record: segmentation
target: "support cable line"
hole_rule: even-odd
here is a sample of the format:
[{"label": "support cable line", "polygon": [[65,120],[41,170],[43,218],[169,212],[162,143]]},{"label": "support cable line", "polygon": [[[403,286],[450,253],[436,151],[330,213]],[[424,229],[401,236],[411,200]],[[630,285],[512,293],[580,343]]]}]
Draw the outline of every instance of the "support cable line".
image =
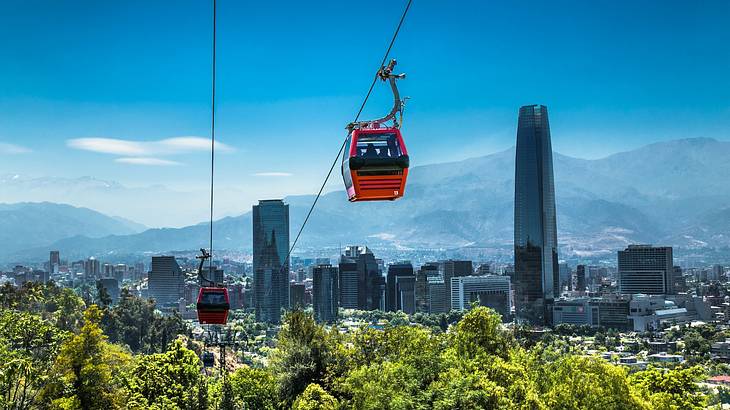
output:
[{"label": "support cable line", "polygon": [[210,257],[209,264],[209,274],[211,274],[213,270],[212,266],[213,262],[212,253],[213,255],[213,223],[214,201],[214,181],[215,159],[215,102],[216,80],[216,0],[212,0],[212,4],[213,8],[212,12],[213,16],[212,31],[212,84],[211,107],[211,160],[210,183],[210,214],[209,237],[209,253]]},{"label": "support cable line", "polygon": [[[349,137],[345,137],[333,162],[309,210],[292,244],[282,265],[281,272],[288,264],[292,253],[295,248],[302,233],[307,224],[312,213],[317,204],[320,197],[346,145]],[[408,1],[385,53],[381,62],[378,70],[373,79],[366,95],[356,115],[354,121],[350,124],[357,124],[360,117],[378,79],[381,78],[381,74],[393,46],[412,3],[412,0]]]},{"label": "support cable line", "polygon": [[[210,210],[209,233],[209,250],[201,248],[201,255],[196,258],[201,260],[198,269],[198,274],[200,281],[200,286],[196,306],[199,324],[216,325],[226,325],[230,306],[228,291],[221,278],[220,283],[216,281],[212,255],[213,251],[214,182],[215,160],[215,138],[216,62],[216,0],[212,0],[212,69],[211,110],[211,127],[210,131],[211,143],[210,186]],[[203,276],[203,269],[207,258],[208,260],[208,274]]]}]

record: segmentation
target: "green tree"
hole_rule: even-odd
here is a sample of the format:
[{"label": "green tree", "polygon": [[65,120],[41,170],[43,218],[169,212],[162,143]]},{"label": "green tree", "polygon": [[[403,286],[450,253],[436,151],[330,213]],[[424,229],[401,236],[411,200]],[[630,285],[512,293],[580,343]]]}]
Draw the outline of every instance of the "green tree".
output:
[{"label": "green tree", "polygon": [[120,392],[121,388],[120,380],[117,376],[123,373],[130,360],[130,356],[118,347],[108,343],[99,325],[102,313],[96,305],[91,305],[84,313],[84,324],[79,333],[64,343],[55,362],[52,376],[54,381],[48,384],[43,393],[44,399],[52,403],[52,407],[67,409],[112,409],[119,408],[121,404]]},{"label": "green tree", "polygon": [[295,401],[292,407],[293,410],[335,410],[338,408],[338,404],[337,400],[319,385],[313,383],[309,385],[304,391]]},{"label": "green tree", "polygon": [[55,359],[58,349],[67,336],[67,332],[63,332],[38,316],[29,313],[6,310],[0,310],[0,407],[16,410],[27,409],[32,407],[40,390],[49,381],[48,369]]},{"label": "green tree", "polygon": [[692,330],[687,332],[683,338],[684,346],[684,353],[689,357],[695,356],[700,357],[704,357],[708,355],[711,349],[711,344],[709,340],[701,335],[698,331]]},{"label": "green tree", "polygon": [[469,371],[459,368],[449,368],[440,375],[438,380],[428,387],[432,402],[431,408],[438,410],[465,409],[485,409],[502,407],[507,408],[513,408],[507,396],[506,389],[500,386],[489,378],[485,373],[479,370]]},{"label": "green tree", "polygon": [[512,347],[517,345],[510,334],[502,329],[501,317],[491,309],[484,307],[476,307],[470,311],[458,322],[452,335],[451,343],[461,357],[468,358],[475,358],[487,355],[495,355],[503,358],[507,358]]},{"label": "green tree", "polygon": [[609,364],[599,359],[568,355],[563,355],[556,360],[548,362],[539,361],[534,363],[540,368],[534,370],[539,376],[535,379],[541,392],[541,399],[548,408],[609,410],[648,409],[644,401],[633,393],[625,368]]},{"label": "green tree", "polygon": [[0,307],[10,309],[37,314],[43,319],[55,321],[57,326],[62,330],[76,332],[81,328],[83,313],[85,306],[82,299],[76,295],[72,289],[58,287],[52,280],[46,284],[35,282],[27,282],[17,288],[7,283],[0,287]]},{"label": "green tree", "polygon": [[201,398],[199,394],[199,389],[204,386],[200,360],[195,353],[185,347],[183,340],[177,339],[170,345],[170,349],[164,353],[153,354],[139,357],[127,379],[126,388],[128,396],[141,403],[145,403],[149,406],[156,406],[161,409],[172,404],[182,409],[196,409],[201,407]]},{"label": "green tree", "polygon": [[83,314],[86,306],[82,298],[75,294],[72,289],[64,288],[59,288],[46,303],[47,308],[51,314],[52,318],[59,329],[66,331],[77,333],[82,326],[84,317]]},{"label": "green tree", "polygon": [[190,330],[178,313],[163,317],[157,310],[154,301],[143,299],[131,294],[126,288],[123,289],[118,302],[115,306],[107,310],[103,320],[104,331],[109,337],[110,341],[127,345],[134,352],[156,353],[165,351],[170,343],[180,335],[190,335]]},{"label": "green tree", "polygon": [[274,376],[268,371],[264,369],[255,369],[247,366],[239,369],[228,377],[235,403],[251,410],[272,410],[278,407],[278,394],[276,380]]},{"label": "green tree", "polygon": [[237,406],[236,405],[235,395],[231,384],[229,378],[224,377],[222,383],[222,396],[220,405],[218,407],[219,410],[235,410]]},{"label": "green tree", "polygon": [[424,402],[424,398],[421,392],[416,369],[409,365],[397,362],[384,361],[379,363],[378,362],[359,367],[348,374],[341,387],[341,391],[346,391],[350,397],[347,403],[348,407],[360,410],[381,410],[414,409],[418,404]]},{"label": "green tree", "polygon": [[[445,345],[446,338],[442,335],[434,335],[429,329],[415,326],[399,326],[397,327],[389,327],[383,330],[370,328],[366,328],[356,332],[348,343],[352,347],[345,353],[350,367],[359,367],[374,363],[381,363],[387,361],[400,363],[409,365],[414,371],[413,375],[414,381],[421,389],[425,389],[436,377],[442,369],[443,365],[440,355]],[[341,374],[346,372],[335,372]]]},{"label": "green tree", "polygon": [[277,348],[274,352],[272,358],[273,369],[278,378],[279,392],[279,398],[286,407],[290,407],[298,395],[311,383],[318,383],[323,384],[331,358],[331,349],[329,345],[328,335],[323,327],[315,323],[312,315],[296,309],[285,316],[277,341]]},{"label": "green tree", "polygon": [[14,286],[9,282],[5,282],[0,288],[0,307],[4,309],[13,309],[18,305],[19,301],[19,296],[15,286]]},{"label": "green tree", "polygon": [[697,383],[704,379],[704,371],[698,366],[688,368],[669,370],[653,368],[645,371],[639,372],[631,376],[631,380],[637,389],[639,394],[649,401],[653,409],[689,410],[706,408],[707,397],[700,389]]}]

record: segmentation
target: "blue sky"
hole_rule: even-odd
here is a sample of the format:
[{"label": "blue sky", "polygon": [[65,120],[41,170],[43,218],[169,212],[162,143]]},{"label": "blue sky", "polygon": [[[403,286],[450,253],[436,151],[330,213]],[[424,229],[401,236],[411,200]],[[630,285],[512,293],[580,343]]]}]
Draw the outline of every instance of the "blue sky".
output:
[{"label": "blue sky", "polygon": [[[517,111],[520,105],[538,103],[549,106],[554,150],[570,155],[592,159],[660,140],[690,137],[730,138],[730,29],[730,1],[553,2],[511,2],[415,0],[392,54],[408,77],[401,86],[404,95],[410,96],[403,130],[414,165],[450,161],[504,150],[514,144]],[[0,174],[76,177],[88,175],[134,186],[160,184],[181,190],[203,190],[209,177],[209,157],[202,140],[182,137],[208,138],[210,122],[210,72],[211,8],[206,1],[66,1],[10,0],[0,5]],[[218,139],[228,146],[217,162],[217,184],[240,194],[240,207],[233,198],[226,209],[246,209],[253,199],[316,191],[373,76],[405,1],[246,2],[218,0]],[[390,109],[388,86],[380,85],[365,111],[364,118],[380,115]],[[87,138],[128,140],[110,150]]]}]

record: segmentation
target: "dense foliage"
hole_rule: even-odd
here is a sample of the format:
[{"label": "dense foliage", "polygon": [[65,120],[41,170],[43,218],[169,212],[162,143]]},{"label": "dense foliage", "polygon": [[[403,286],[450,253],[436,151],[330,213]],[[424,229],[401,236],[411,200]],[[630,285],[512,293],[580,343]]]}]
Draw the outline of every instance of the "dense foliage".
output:
[{"label": "dense foliage", "polygon": [[[31,285],[18,289],[0,288],[0,408],[15,409],[345,409],[647,409],[700,409],[708,405],[708,398],[698,384],[705,376],[700,367],[679,367],[669,370],[653,368],[631,374],[624,368],[597,358],[575,355],[557,341],[522,338],[525,328],[506,329],[497,315],[487,308],[475,308],[456,319],[422,317],[418,325],[404,325],[399,314],[372,318],[377,323],[385,320],[385,326],[366,326],[346,332],[316,324],[309,313],[298,311],[288,313],[262,368],[241,365],[224,377],[217,371],[204,371],[184,323],[179,317],[164,317],[154,310],[154,304],[125,293],[114,308],[99,300],[84,301],[73,292],[56,287]],[[557,333],[590,332],[586,329],[561,329]],[[253,324],[242,325],[253,333]]]}]

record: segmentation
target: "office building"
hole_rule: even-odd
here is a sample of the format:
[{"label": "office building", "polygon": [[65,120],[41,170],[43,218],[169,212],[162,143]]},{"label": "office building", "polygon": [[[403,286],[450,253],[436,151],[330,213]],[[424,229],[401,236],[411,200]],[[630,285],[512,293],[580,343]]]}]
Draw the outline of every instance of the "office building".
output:
[{"label": "office building", "polygon": [[340,305],[346,309],[373,310],[385,310],[385,279],[382,275],[377,261],[373,254],[367,247],[355,246],[348,246],[340,259],[339,269],[340,281]]},{"label": "office building", "polygon": [[[445,286],[439,270],[439,263],[430,262],[421,266],[416,273],[415,293],[416,303],[416,312],[431,313],[431,302],[430,293],[431,280],[435,278],[440,279],[441,285],[444,286],[444,293],[445,291]],[[450,307],[450,301],[447,303]]]},{"label": "office building", "polygon": [[584,265],[578,265],[576,268],[576,291],[581,292],[585,292],[586,288],[586,266]]},{"label": "office building", "polygon": [[114,277],[114,265],[108,263],[104,263],[101,267],[101,273],[103,278],[110,278]]},{"label": "office building", "polygon": [[675,293],[684,292],[688,291],[686,279],[685,280],[683,269],[679,266],[673,266],[674,274],[673,272],[674,288]]},{"label": "office building", "polygon": [[619,292],[626,294],[674,294],[674,269],[672,247],[656,247],[649,245],[629,245],[624,251],[618,251]]},{"label": "office building", "polygon": [[564,262],[559,264],[559,279],[560,277],[559,289],[562,293],[562,290],[572,290],[571,278],[572,274],[570,266]]},{"label": "office building", "polygon": [[451,278],[453,277],[468,276],[474,274],[473,263],[471,260],[452,260],[450,259],[439,262],[442,267],[443,274]]},{"label": "office building", "polygon": [[592,307],[597,307],[599,316],[599,326],[608,329],[615,329],[619,331],[627,331],[631,329],[631,324],[629,320],[629,306],[631,299],[630,297],[615,295],[610,295],[595,299],[592,301]]},{"label": "office building", "polygon": [[402,275],[398,276],[395,276],[395,311],[401,311],[408,314],[414,314],[416,311],[415,284],[415,275],[407,276]]},{"label": "office building", "polygon": [[319,322],[332,323],[336,321],[338,315],[339,293],[339,281],[338,268],[327,264],[315,266],[312,271],[313,277],[312,296],[313,308],[315,319]]},{"label": "office building", "polygon": [[594,327],[602,327],[608,329],[615,329],[621,331],[629,330],[631,327],[631,323],[629,319],[629,308],[630,298],[625,297],[605,296],[607,297],[595,298],[582,297],[571,299],[559,299],[555,301],[552,307],[553,323],[555,325],[561,324],[588,325]]},{"label": "office building", "polygon": [[117,264],[113,266],[113,273],[111,277],[115,279],[120,283],[122,283],[125,279],[129,278],[129,270],[126,264]]},{"label": "office building", "polygon": [[469,276],[455,277],[451,279],[451,308],[457,310],[462,310],[469,309],[472,303],[476,302],[480,306],[490,307],[500,314],[505,321],[510,320],[512,307],[511,298],[512,289],[509,277],[498,275],[487,275],[483,276]]},{"label": "office building", "polygon": [[289,305],[291,309],[302,309],[306,306],[305,299],[305,284],[301,283],[290,283],[290,288],[289,292],[290,298]]},{"label": "office building", "polygon": [[50,278],[50,275],[48,271],[44,270],[40,270],[34,269],[27,278],[27,280],[40,283],[44,283],[44,284],[48,282]]},{"label": "office building", "polygon": [[71,263],[71,272],[75,274],[85,274],[85,261],[83,260],[78,260],[80,261],[75,261]]},{"label": "office building", "polygon": [[243,284],[237,283],[227,286],[229,294],[229,301],[231,309],[242,309],[246,308],[245,297],[245,288]]},{"label": "office building", "polygon": [[51,274],[55,274],[59,272],[59,269],[61,265],[60,256],[60,252],[58,251],[50,251],[49,260],[49,271]]},{"label": "office building", "polygon": [[99,280],[99,286],[105,289],[107,293],[110,297],[112,304],[114,304],[118,301],[120,294],[120,289],[118,280],[114,278],[103,278]]},{"label": "office building", "polygon": [[476,268],[475,275],[480,276],[492,274],[497,272],[492,272],[492,269],[489,263],[482,263]]},{"label": "office building", "polygon": [[[413,312],[405,312],[408,313],[415,313],[415,278],[413,266],[410,262],[402,262],[388,265],[386,297],[386,310],[393,311],[403,310],[404,302],[410,306],[411,302],[410,299],[413,299],[412,304]],[[409,278],[407,281],[399,278]],[[407,296],[404,292],[410,292]],[[408,287],[407,291],[403,286]]]},{"label": "office building", "polygon": [[642,294],[633,296],[630,302],[630,320],[634,331],[640,332],[649,331],[657,331],[667,326],[689,323],[692,319],[696,319],[696,314],[692,315],[688,312],[687,308],[678,306],[674,301],[668,300],[662,295],[648,295]]},{"label": "office building", "polygon": [[141,280],[145,277],[146,273],[145,266],[144,262],[138,262],[134,264],[132,281],[136,281]]},{"label": "office building", "polygon": [[289,249],[289,206],[280,200],[261,200],[258,204],[253,206],[252,218],[253,232],[254,301],[256,321],[279,323],[281,318],[281,310],[289,308],[289,263],[286,259]]},{"label": "office building", "polygon": [[446,285],[447,294],[451,295],[451,279],[455,277],[469,276],[474,273],[472,261],[460,260],[446,260],[439,262],[440,273]]},{"label": "office building", "polygon": [[158,306],[177,306],[179,299],[184,298],[184,284],[185,276],[176,260],[173,256],[152,256],[151,269],[149,273],[148,286],[148,297],[155,299]]},{"label": "office building", "polygon": [[530,105],[519,108],[516,153],[515,184],[514,243],[516,302],[517,315],[520,320],[539,325],[550,324],[551,304],[559,293],[559,277],[555,197],[551,140],[547,108],[541,105]]},{"label": "office building", "polygon": [[598,327],[599,316],[597,307],[595,307],[595,313],[591,305],[591,298],[581,297],[583,298],[565,299],[560,299],[555,301],[553,305],[553,321],[554,325],[562,324],[583,325],[588,325],[594,327]]},{"label": "office building", "polygon": [[183,297],[187,305],[188,304],[193,304],[197,302],[198,295],[199,293],[200,287],[197,282],[186,282],[184,286]]},{"label": "office building", "polygon": [[443,279],[440,277],[428,277],[428,309],[427,313],[435,314],[446,313],[450,312],[451,308],[451,295],[447,291],[447,287]]},{"label": "office building", "polygon": [[711,273],[708,274],[708,280],[713,281],[719,281],[723,279],[724,273],[724,269],[722,265],[713,265],[712,270],[711,268]]},{"label": "office building", "polygon": [[101,267],[100,262],[93,257],[89,257],[84,263],[84,270],[85,276],[87,280],[92,279],[96,279],[101,277]]},{"label": "office building", "polygon": [[340,260],[339,265],[340,302],[340,306],[345,309],[358,309],[359,279],[360,273],[359,275],[358,266],[356,260],[352,258],[347,258],[343,255]]}]

